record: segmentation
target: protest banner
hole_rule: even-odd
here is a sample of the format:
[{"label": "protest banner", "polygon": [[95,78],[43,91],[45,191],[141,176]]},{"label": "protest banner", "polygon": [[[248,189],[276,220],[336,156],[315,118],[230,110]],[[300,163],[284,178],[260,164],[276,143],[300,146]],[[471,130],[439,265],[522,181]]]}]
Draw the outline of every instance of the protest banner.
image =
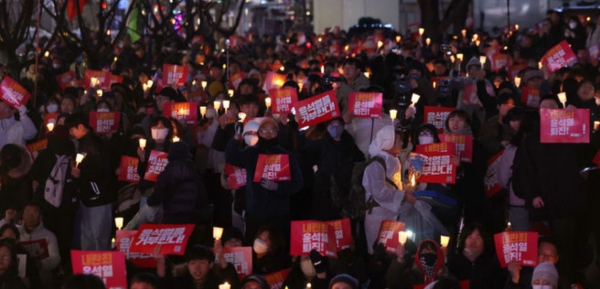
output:
[{"label": "protest banner", "polygon": [[348,111],[353,113],[354,117],[363,118],[382,118],[383,102],[383,93],[361,92],[352,92],[349,96],[348,107]]},{"label": "protest banner", "polygon": [[259,154],[258,158],[254,177],[253,182],[259,182],[263,179],[274,181],[291,181],[291,175],[289,161],[289,155],[285,154]]},{"label": "protest banner", "polygon": [[331,226],[325,223],[317,221],[308,220],[306,221],[291,221],[291,239],[290,254],[293,256],[308,256],[311,250],[316,250],[323,256],[337,258],[337,249],[335,233],[335,229]]},{"label": "protest banner", "polygon": [[125,257],[123,252],[115,251],[83,251],[71,250],[71,254],[73,274],[90,274],[98,276],[104,283],[107,289],[119,289],[128,288],[126,274]]},{"label": "protest banner", "polygon": [[194,224],[157,224],[143,223],[140,227],[134,237],[134,241],[130,247],[130,252],[149,253],[153,253],[156,247],[160,245],[160,253],[163,254],[183,255],[185,252],[186,245],[194,229]]},{"label": "protest banner", "polygon": [[540,109],[540,139],[541,143],[590,143],[590,114],[589,109],[576,109],[572,111],[569,111],[565,109]]},{"label": "protest banner", "polygon": [[523,266],[529,266],[533,267],[537,265],[538,255],[537,257],[538,245],[538,232],[502,232],[494,235],[494,238],[498,259],[502,268],[508,267],[508,263],[514,260]]}]

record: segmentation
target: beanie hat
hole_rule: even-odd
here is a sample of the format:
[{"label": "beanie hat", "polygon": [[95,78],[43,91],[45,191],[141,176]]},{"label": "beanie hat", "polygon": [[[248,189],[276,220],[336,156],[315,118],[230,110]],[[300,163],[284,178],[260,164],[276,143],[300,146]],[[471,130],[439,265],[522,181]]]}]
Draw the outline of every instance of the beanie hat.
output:
[{"label": "beanie hat", "polygon": [[558,273],[553,263],[548,262],[544,262],[539,264],[538,264],[536,268],[534,270],[532,277],[532,285],[535,280],[541,280],[539,279],[545,280],[555,287],[556,289],[558,286]]},{"label": "beanie hat", "polygon": [[260,284],[262,289],[269,289],[270,287],[267,281],[263,276],[256,274],[251,274],[253,275],[249,275],[243,278],[241,282],[241,287],[243,287],[246,283],[251,282],[255,282]]},{"label": "beanie hat", "polygon": [[358,280],[351,276],[346,274],[342,274],[335,276],[330,282],[328,287],[329,289],[333,288],[334,285],[338,283],[343,283],[347,284],[353,289],[357,289],[359,288],[359,284]]},{"label": "beanie hat", "polygon": [[222,244],[225,244],[228,240],[233,239],[237,239],[243,241],[244,241],[244,237],[242,233],[238,228],[234,227],[225,227],[223,231],[221,239]]},{"label": "beanie hat", "polygon": [[468,62],[466,66],[467,70],[468,70],[470,66],[476,66],[481,67],[481,63],[478,58],[479,57],[472,57]]},{"label": "beanie hat", "polygon": [[254,120],[249,120],[244,126],[242,135],[249,131],[252,131],[257,132],[259,128],[260,125],[259,125],[258,121]]}]

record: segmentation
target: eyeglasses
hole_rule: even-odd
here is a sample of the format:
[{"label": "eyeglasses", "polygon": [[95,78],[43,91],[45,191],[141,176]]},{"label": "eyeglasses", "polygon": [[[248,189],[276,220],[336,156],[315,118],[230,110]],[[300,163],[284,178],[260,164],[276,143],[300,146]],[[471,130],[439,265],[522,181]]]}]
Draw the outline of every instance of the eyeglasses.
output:
[{"label": "eyeglasses", "polygon": [[268,133],[270,134],[274,134],[278,133],[278,129],[260,129],[259,132],[263,134],[267,134]]}]

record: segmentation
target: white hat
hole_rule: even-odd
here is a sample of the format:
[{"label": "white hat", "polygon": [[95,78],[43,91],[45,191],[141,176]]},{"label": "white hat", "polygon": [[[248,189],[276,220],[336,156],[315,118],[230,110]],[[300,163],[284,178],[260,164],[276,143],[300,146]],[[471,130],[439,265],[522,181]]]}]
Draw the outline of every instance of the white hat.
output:
[{"label": "white hat", "polygon": [[534,281],[539,280],[544,280],[548,282],[556,288],[558,287],[558,273],[556,269],[554,264],[549,262],[545,262],[538,264],[536,268],[534,270],[532,277],[532,286]]},{"label": "white hat", "polygon": [[242,134],[247,133],[245,132],[252,131],[257,132],[260,124],[259,123],[258,121],[254,120],[250,120],[244,125],[243,132]]},{"label": "white hat", "polygon": [[376,155],[378,152],[391,149],[393,147],[395,140],[395,131],[393,126],[389,125],[382,128],[377,132],[375,137],[369,147],[369,154],[372,156]]}]

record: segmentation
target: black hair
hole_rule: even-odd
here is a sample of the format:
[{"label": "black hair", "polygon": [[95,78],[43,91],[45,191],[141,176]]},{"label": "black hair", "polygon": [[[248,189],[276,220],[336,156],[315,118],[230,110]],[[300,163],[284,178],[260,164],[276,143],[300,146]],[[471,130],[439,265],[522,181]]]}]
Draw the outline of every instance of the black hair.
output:
[{"label": "black hair", "polygon": [[352,65],[361,70],[362,71],[364,71],[364,68],[362,63],[359,59],[355,58],[348,58],[343,62],[343,66],[348,65]]},{"label": "black hair", "polygon": [[159,288],[159,280],[157,276],[151,273],[143,272],[145,273],[138,273],[134,275],[131,279],[130,285],[132,285],[135,283],[145,283],[151,286],[152,288],[157,289]]},{"label": "black hair", "polygon": [[556,242],[552,237],[548,236],[543,236],[538,239],[538,247],[543,243],[547,243],[554,246],[557,250],[558,252],[558,246]]},{"label": "black hair", "polygon": [[502,93],[496,97],[496,103],[498,106],[503,104],[507,104],[511,98],[514,102],[514,98],[512,94],[510,93]]},{"label": "black hair", "polygon": [[506,114],[503,119],[503,124],[509,124],[510,121],[521,121],[524,117],[525,113],[525,109],[523,107],[517,106],[512,108],[506,113]]},{"label": "black hair", "polygon": [[102,280],[98,277],[94,275],[90,274],[77,274],[70,279],[64,286],[63,289],[106,289],[106,288]]},{"label": "black hair", "polygon": [[449,131],[450,131],[449,126],[449,122],[450,118],[457,117],[463,118],[468,126],[471,126],[472,121],[470,116],[466,111],[459,109],[457,109],[449,113],[445,121],[445,128]]},{"label": "black hair", "polygon": [[459,238],[458,251],[461,254],[464,249],[466,240],[473,232],[477,230],[483,240],[484,244],[484,251],[490,252],[494,252],[494,245],[491,234],[486,227],[480,224],[475,223],[465,227],[461,233]]},{"label": "black hair", "polygon": [[64,125],[69,129],[79,127],[77,126],[82,125],[86,128],[92,130],[89,126],[89,120],[88,116],[84,113],[80,112],[77,112],[72,114],[65,119],[65,121]]},{"label": "black hair", "polygon": [[215,260],[215,256],[212,250],[209,248],[205,246],[196,244],[189,247],[185,253],[185,257],[186,261],[199,260],[206,260],[210,262],[208,263],[213,263]]},{"label": "black hair", "polygon": [[16,241],[20,239],[20,232],[17,227],[14,224],[8,223],[0,227],[0,237],[3,233],[4,234],[5,231],[10,230],[14,232],[16,237]]},{"label": "black hair", "polygon": [[254,94],[247,94],[245,95],[241,95],[238,101],[239,106],[246,105],[244,104],[249,104],[253,103],[257,105],[260,105],[260,101],[258,97]]},{"label": "black hair", "polygon": [[421,132],[426,130],[431,132],[431,135],[432,133],[434,139],[434,143],[439,143],[440,141],[437,128],[433,125],[428,123],[425,123],[421,125],[415,130],[415,133],[413,139],[413,144],[415,145],[415,149],[416,149],[416,145],[419,145],[419,139],[418,137]]},{"label": "black hair", "polygon": [[439,277],[437,281],[433,287],[433,289],[462,289],[461,285],[459,281],[453,278],[449,277]]}]

